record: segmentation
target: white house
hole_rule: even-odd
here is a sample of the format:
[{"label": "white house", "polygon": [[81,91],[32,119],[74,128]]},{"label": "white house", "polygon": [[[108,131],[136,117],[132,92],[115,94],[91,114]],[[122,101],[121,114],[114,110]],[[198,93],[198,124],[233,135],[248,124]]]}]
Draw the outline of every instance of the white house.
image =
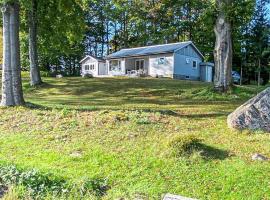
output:
[{"label": "white house", "polygon": [[88,55],[80,61],[81,67],[81,74],[83,75],[87,74],[91,74],[95,77],[101,76],[103,75],[107,75],[108,73],[106,65],[106,61],[104,59],[93,56]]},{"label": "white house", "polygon": [[[208,82],[212,81],[212,67],[205,64],[201,66],[203,62],[204,57],[198,49],[191,41],[151,46],[149,46],[136,48],[124,49],[109,55],[106,58],[106,63],[108,75],[140,75],[156,77],[169,77],[177,79],[200,80],[206,81]],[[210,73],[206,75],[202,73]],[[201,70],[206,67],[207,69]],[[209,77],[206,80],[205,77]]]}]

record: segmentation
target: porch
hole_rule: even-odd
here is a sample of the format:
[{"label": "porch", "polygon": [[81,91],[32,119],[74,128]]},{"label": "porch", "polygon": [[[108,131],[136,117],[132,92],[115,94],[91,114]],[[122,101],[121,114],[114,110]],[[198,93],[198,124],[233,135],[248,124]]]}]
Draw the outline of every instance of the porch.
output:
[{"label": "porch", "polygon": [[147,76],[149,71],[149,57],[132,57],[132,58],[112,59],[108,61],[107,60],[108,69],[110,75],[121,76],[136,76],[134,77],[141,76]]}]

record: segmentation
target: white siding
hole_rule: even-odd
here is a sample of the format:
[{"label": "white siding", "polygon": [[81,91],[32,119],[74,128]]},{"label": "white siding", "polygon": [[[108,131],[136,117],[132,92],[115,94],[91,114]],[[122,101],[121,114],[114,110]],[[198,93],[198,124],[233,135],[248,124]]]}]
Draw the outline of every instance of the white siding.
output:
[{"label": "white siding", "polygon": [[[154,77],[158,75],[161,76],[167,77],[171,77],[173,76],[174,60],[173,54],[162,54],[158,55],[154,55],[149,57],[149,75]],[[165,63],[164,64],[160,64],[159,61],[160,58],[164,58],[165,59]]]},{"label": "white siding", "polygon": [[107,70],[106,63],[100,62],[99,63],[98,75],[107,75],[108,74]]},{"label": "white siding", "polygon": [[[98,61],[96,59],[89,57],[89,58],[85,60],[82,64],[82,74],[88,74],[86,73],[91,74],[94,76],[98,76]],[[93,65],[95,66],[94,70],[87,70],[85,69],[86,65]]]},{"label": "white siding", "polygon": [[[125,71],[125,59],[113,59],[111,60],[109,60],[107,61],[108,75],[115,76],[121,76],[126,74]],[[120,61],[120,68],[122,69],[118,70],[115,70],[111,71],[110,68],[110,61],[114,61],[113,60],[118,61]]]},{"label": "white siding", "polygon": [[[81,73],[84,74],[91,74],[95,77],[99,76],[100,75],[107,75],[107,70],[105,62],[100,61],[90,56],[88,56],[81,64]],[[86,68],[87,64],[88,66],[93,65],[94,65],[94,69],[91,69],[87,70]]]}]

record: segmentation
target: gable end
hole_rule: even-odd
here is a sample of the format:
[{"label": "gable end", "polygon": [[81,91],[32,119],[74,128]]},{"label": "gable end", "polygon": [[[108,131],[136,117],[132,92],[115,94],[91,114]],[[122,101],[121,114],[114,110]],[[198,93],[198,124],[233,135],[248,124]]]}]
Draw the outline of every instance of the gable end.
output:
[{"label": "gable end", "polygon": [[204,57],[201,53],[196,47],[193,43],[191,44],[190,44],[180,49],[175,51],[176,55],[177,54],[183,55],[196,58],[201,58],[203,61]]}]

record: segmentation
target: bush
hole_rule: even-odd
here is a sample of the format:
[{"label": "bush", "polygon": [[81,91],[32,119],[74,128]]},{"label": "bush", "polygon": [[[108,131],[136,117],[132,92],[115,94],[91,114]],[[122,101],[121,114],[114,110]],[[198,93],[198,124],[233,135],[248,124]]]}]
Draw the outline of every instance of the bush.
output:
[{"label": "bush", "polygon": [[84,74],[82,74],[82,77],[85,78],[93,78],[93,75],[88,73]]},{"label": "bush", "polygon": [[85,180],[81,185],[70,183],[66,180],[56,177],[51,174],[46,174],[48,173],[43,174],[36,170],[22,171],[24,170],[19,169],[12,165],[8,166],[0,166],[0,184],[10,187],[14,186],[17,187],[21,187],[25,189],[25,192],[31,196],[31,199],[44,199],[47,195],[51,195],[56,197],[72,195],[71,192],[80,196],[80,198],[75,199],[81,199],[89,194],[93,194],[95,196],[99,197],[105,195],[110,188],[108,184],[108,180],[103,178],[99,178],[89,179]]},{"label": "bush", "polygon": [[198,139],[195,135],[191,134],[186,134],[182,135],[179,135],[173,138],[169,143],[169,147],[172,148],[173,152],[176,156],[190,155],[194,150],[198,149],[201,144],[201,139]]}]

